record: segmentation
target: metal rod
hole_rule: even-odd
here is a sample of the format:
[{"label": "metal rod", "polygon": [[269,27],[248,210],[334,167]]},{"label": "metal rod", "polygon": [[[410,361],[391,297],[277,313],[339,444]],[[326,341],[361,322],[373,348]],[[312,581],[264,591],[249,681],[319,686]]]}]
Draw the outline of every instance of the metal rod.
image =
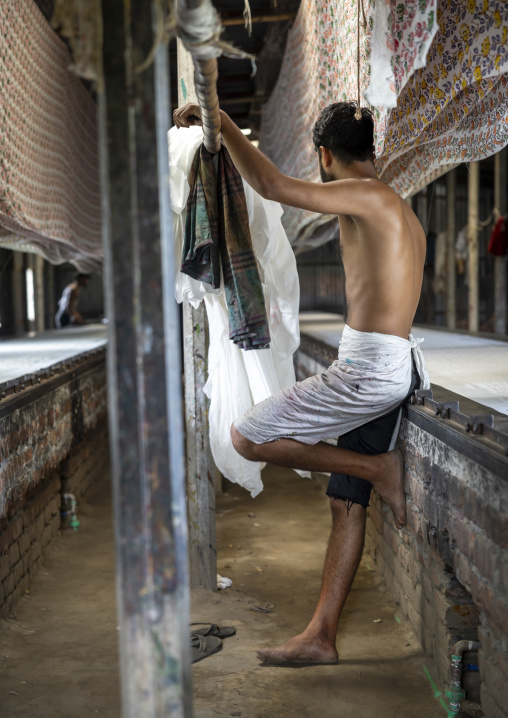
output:
[{"label": "metal rod", "polygon": [[469,163],[468,167],[469,171],[468,176],[468,280],[469,284],[468,289],[468,325],[469,331],[477,332],[479,328],[479,285],[478,262],[478,237],[479,215],[479,161]]},{"label": "metal rod", "polygon": [[[496,257],[494,261],[494,283],[495,299],[494,322],[494,330],[497,334],[506,335],[507,303],[506,257]],[[494,173],[494,204],[502,216],[508,212],[508,171],[507,162],[508,156],[506,147],[498,153],[494,157],[495,162]]]}]

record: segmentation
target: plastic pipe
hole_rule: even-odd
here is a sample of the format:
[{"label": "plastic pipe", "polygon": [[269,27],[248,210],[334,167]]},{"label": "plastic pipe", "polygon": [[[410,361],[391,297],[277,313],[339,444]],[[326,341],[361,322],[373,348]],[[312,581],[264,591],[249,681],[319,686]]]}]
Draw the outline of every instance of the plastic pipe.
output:
[{"label": "plastic pipe", "polygon": [[449,701],[448,718],[456,718],[460,710],[460,703],[465,697],[465,690],[462,688],[461,681],[463,669],[462,660],[463,652],[470,650],[476,650],[480,648],[480,643],[477,641],[460,640],[454,645],[449,672],[449,685],[445,694]]}]

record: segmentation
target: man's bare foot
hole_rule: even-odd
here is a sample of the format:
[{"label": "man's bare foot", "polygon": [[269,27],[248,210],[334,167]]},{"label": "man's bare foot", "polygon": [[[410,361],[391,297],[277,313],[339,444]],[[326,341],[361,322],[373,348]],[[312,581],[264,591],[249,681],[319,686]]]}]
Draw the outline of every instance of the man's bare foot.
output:
[{"label": "man's bare foot", "polygon": [[380,480],[375,482],[374,485],[379,494],[389,505],[392,510],[394,517],[394,522],[397,529],[401,529],[404,525],[406,520],[406,503],[403,476],[403,463],[402,456],[399,450],[395,450],[378,456],[383,462],[383,470]]},{"label": "man's bare foot", "polygon": [[257,651],[257,656],[259,660],[265,663],[277,665],[292,664],[336,664],[338,661],[338,655],[334,644],[328,642],[321,638],[312,638],[302,633],[280,646],[272,649],[262,649]]}]

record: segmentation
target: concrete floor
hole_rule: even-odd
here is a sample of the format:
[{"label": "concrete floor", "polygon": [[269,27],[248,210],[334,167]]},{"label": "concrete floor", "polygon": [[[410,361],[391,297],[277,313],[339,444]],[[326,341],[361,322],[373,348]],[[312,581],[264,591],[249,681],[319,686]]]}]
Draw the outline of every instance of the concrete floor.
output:
[{"label": "concrete floor", "polygon": [[[248,718],[387,718],[411,714],[412,718],[440,718],[445,713],[433,695],[423,671],[424,663],[435,678],[435,667],[423,652],[374,570],[368,556],[364,557],[339,628],[338,643],[340,662],[337,666],[286,668],[265,666],[256,661],[255,648],[276,645],[303,629],[312,611],[318,593],[323,558],[330,522],[327,501],[322,487],[287,470],[269,468],[264,472],[265,490],[254,501],[240,488],[227,482],[227,491],[219,499],[217,512],[219,573],[234,579],[232,587],[216,594],[199,588],[193,592],[193,619],[235,625],[238,635],[224,641],[223,651],[194,665],[194,717],[237,716]],[[77,533],[63,533],[29,595],[22,599],[12,619],[2,623],[0,638],[0,715],[4,718],[89,718],[96,715],[112,718],[120,717],[114,583],[114,563],[109,481],[104,480],[93,489],[86,503],[77,507],[81,525]],[[270,602],[275,607],[272,613],[253,612],[250,608]]]},{"label": "concrete floor", "polygon": [[[422,349],[431,380],[431,382],[486,406],[508,415],[508,342],[451,332],[414,326],[413,335],[424,338]],[[305,312],[300,315],[300,323],[301,331],[322,341],[333,347],[337,347],[344,326],[343,315],[329,313]]]},{"label": "concrete floor", "polygon": [[103,324],[88,324],[82,326],[66,327],[60,330],[49,330],[42,333],[31,333],[19,337],[0,340],[0,382],[16,379],[52,365],[74,356],[101,347],[107,343],[107,326]]}]

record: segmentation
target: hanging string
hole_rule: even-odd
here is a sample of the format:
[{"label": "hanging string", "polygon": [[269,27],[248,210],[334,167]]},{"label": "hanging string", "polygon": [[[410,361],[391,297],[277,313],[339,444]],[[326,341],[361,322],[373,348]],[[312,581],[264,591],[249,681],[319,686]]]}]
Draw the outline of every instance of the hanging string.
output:
[{"label": "hanging string", "polygon": [[357,0],[357,107],[354,116],[356,120],[360,120],[362,117],[361,109],[360,80],[360,4],[361,0]]},{"label": "hanging string", "polygon": [[508,219],[508,214],[502,215],[497,207],[494,207],[489,215],[486,220],[479,222],[478,228],[480,229],[484,228],[490,224],[495,223],[500,219]]}]

